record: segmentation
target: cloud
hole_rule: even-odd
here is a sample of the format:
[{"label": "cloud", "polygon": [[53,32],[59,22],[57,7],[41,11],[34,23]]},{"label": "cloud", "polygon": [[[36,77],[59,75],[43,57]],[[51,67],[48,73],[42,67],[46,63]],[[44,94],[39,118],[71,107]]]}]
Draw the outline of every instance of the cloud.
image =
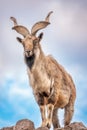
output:
[{"label": "cloud", "polygon": [[[14,98],[18,98],[19,97],[18,101],[19,100],[21,99],[21,102],[24,98],[26,101],[27,97],[28,99],[32,97],[32,93],[31,89],[27,88],[21,88],[21,85],[20,87],[18,86],[16,85],[18,84],[13,84],[9,91],[9,95],[8,93],[9,99],[13,100]],[[23,99],[22,100],[22,98],[23,98]]]},{"label": "cloud", "polygon": [[[37,122],[36,118],[38,113],[39,116],[40,117],[40,114],[38,107],[33,95],[32,90],[33,89],[30,89],[28,84],[24,81],[20,81],[19,79],[16,83],[14,77],[9,78],[11,79],[7,79],[5,80],[1,90],[0,97],[0,118],[1,122],[0,127],[14,125],[17,121],[18,120],[25,118],[29,118],[31,120],[35,122],[36,126],[40,123],[40,119],[39,117],[38,120]],[[1,92],[3,91],[4,93]],[[2,120],[3,118],[3,122]]]},{"label": "cloud", "polygon": [[[64,1],[66,2],[62,1],[64,2],[59,1],[59,2],[54,1],[53,3],[54,3],[52,7],[55,7],[55,10],[53,18],[53,30],[55,31],[53,31],[57,39],[58,41],[58,39],[63,41],[63,39],[66,43],[67,40],[73,41],[73,45],[76,47],[78,47],[79,42],[84,41],[86,40],[87,42],[87,23],[86,25],[87,21],[87,9],[85,8],[83,7],[85,7],[85,3],[83,2],[77,2],[73,1],[75,2],[69,1],[71,2]],[[69,41],[67,44],[69,44],[69,47],[70,45]],[[76,41],[80,41],[78,42],[76,44]],[[84,6],[81,4],[84,3]]]},{"label": "cloud", "polygon": [[[57,1],[56,0],[52,1],[49,4],[49,1],[45,1],[41,2],[40,0],[29,2],[31,1],[26,1],[26,3],[23,1],[17,1],[13,2],[9,0],[8,0],[11,4],[11,8],[6,12],[3,23],[1,29],[3,30],[1,34],[1,41],[0,50],[1,68],[4,70],[7,66],[7,70],[9,66],[13,69],[14,69],[16,65],[16,69],[19,68],[20,65],[21,69],[24,65],[23,58],[23,49],[21,45],[16,41],[16,36],[20,35],[16,33],[17,32],[11,30],[11,28],[13,25],[11,21],[9,19],[10,15],[9,12],[15,12],[15,13],[20,24],[22,24],[30,28],[34,24],[32,23],[35,22],[38,20],[43,20],[46,14],[51,10],[55,11],[54,12],[52,15],[50,20],[52,24],[50,25],[49,29],[46,29],[45,35],[43,39],[43,43],[47,43],[44,47],[43,49],[48,53],[48,52],[54,54],[52,55],[56,55],[55,53],[59,51],[59,54],[64,55],[70,59],[71,57],[71,60],[75,58],[76,61],[80,61],[79,56],[79,54],[82,61],[80,62],[84,62],[84,56],[86,59],[87,49],[87,24],[87,15],[86,2],[72,1],[63,1],[65,0],[59,1],[61,0]],[[45,6],[45,10],[38,13],[39,9],[38,7],[39,7],[38,3],[43,5],[44,8]],[[37,6],[32,10],[31,8],[33,8],[33,3],[35,3],[36,1]],[[26,10],[24,11],[23,8],[26,7],[29,13],[27,16]],[[5,7],[4,2],[2,2],[2,8],[4,5]],[[1,12],[3,12],[3,10],[1,7]],[[9,7],[9,4],[7,4],[7,7]],[[49,49],[49,47],[51,43],[51,47]],[[57,51],[53,52],[53,49]],[[35,10],[38,8],[38,9],[36,12]],[[39,14],[41,14],[42,12],[43,16]],[[23,12],[25,12],[25,16]],[[50,34],[49,36],[49,32],[50,30]],[[29,10],[30,7],[31,10]],[[5,38],[2,37],[6,36],[5,37]],[[21,2],[21,7],[20,5]],[[74,49],[74,54],[73,52]],[[13,6],[14,4],[14,8]],[[19,16],[20,14],[20,18]],[[29,18],[28,16],[29,14]],[[47,42],[48,40],[48,44]]]}]

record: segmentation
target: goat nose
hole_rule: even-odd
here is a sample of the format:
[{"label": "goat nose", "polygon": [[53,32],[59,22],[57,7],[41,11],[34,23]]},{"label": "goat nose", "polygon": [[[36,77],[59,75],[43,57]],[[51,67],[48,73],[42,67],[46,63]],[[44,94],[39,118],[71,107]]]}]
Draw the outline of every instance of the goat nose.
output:
[{"label": "goat nose", "polygon": [[30,52],[26,50],[25,49],[25,54],[28,58]]},{"label": "goat nose", "polygon": [[25,50],[26,53],[29,53],[31,51],[29,50]]},{"label": "goat nose", "polygon": [[29,50],[27,50],[26,49],[25,54],[30,55],[31,51]]}]

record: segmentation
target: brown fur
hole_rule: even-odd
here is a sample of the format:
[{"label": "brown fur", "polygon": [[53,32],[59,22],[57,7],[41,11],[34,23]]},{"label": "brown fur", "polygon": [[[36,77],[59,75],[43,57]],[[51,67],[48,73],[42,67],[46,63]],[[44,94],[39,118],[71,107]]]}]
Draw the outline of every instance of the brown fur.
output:
[{"label": "brown fur", "polygon": [[[14,22],[15,27],[14,25],[13,29],[17,30],[16,31],[24,36],[24,39],[18,38],[16,39],[20,42],[21,42],[24,48],[24,52],[25,62],[27,66],[28,70],[28,74],[31,86],[32,86],[33,92],[36,100],[40,108],[42,120],[42,127],[46,126],[49,128],[50,128],[52,123],[54,128],[59,128],[60,126],[57,114],[57,112],[59,108],[63,108],[65,109],[64,120],[64,125],[68,125],[70,122],[72,118],[74,111],[74,106],[76,95],[76,91],[75,86],[71,77],[66,71],[54,58],[49,55],[50,56],[45,56],[41,48],[40,41],[42,38],[42,33],[37,37],[36,38],[35,34],[39,29],[48,26],[46,25],[50,23],[48,22],[49,18],[49,14],[46,19],[48,21],[43,22],[43,21],[34,25],[32,30],[33,34],[30,34],[28,30],[24,27],[22,26],[18,26],[16,20],[16,24],[15,26],[15,21],[16,19],[12,17],[11,18]],[[39,24],[39,28],[38,26]]]},{"label": "brown fur", "polygon": [[[46,113],[49,113],[48,115],[48,119],[46,121],[45,118],[46,118],[45,115],[46,114],[44,111],[44,117],[43,116],[43,112],[41,109],[42,117],[42,122],[43,120],[42,126],[47,125],[49,128],[53,120],[53,125],[54,127],[58,127],[61,125],[58,123],[57,114],[57,109],[60,108],[65,108],[64,123],[66,125],[68,125],[70,122],[72,118],[74,110],[74,102],[76,97],[76,93],[75,86],[72,80],[72,79],[69,74],[65,71],[63,67],[55,61],[52,57],[43,55],[43,54],[40,48],[40,50],[41,52],[39,57],[35,62],[35,63],[30,71],[30,69],[28,69],[28,73],[30,80],[32,88],[33,86],[34,95],[37,101],[41,108],[42,108],[42,106],[45,112],[45,104],[47,106],[48,112]],[[48,107],[49,105],[50,103],[50,108]],[[44,95],[42,94],[44,93],[46,94]],[[45,95],[49,95],[46,97]],[[53,115],[50,114],[52,114],[53,112]],[[53,80],[53,84],[52,82]],[[44,122],[45,119],[45,123]]]}]

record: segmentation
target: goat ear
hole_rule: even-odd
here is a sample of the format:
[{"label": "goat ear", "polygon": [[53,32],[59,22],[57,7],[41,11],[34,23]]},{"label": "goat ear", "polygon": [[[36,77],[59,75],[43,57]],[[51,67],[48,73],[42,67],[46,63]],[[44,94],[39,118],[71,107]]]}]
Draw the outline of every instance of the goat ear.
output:
[{"label": "goat ear", "polygon": [[21,43],[22,43],[22,39],[18,37],[17,36],[17,41]]},{"label": "goat ear", "polygon": [[38,37],[39,39],[40,42],[43,37],[43,33],[44,32],[40,33]]}]

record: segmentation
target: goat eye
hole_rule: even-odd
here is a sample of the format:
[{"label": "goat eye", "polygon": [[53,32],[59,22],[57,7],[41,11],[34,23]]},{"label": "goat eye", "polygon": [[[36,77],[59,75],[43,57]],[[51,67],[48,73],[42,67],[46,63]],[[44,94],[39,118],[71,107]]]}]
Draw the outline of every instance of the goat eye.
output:
[{"label": "goat eye", "polygon": [[39,43],[38,42],[38,39],[36,39],[32,42],[35,44]]},{"label": "goat eye", "polygon": [[24,42],[23,41],[22,44],[24,48],[25,46]]}]

